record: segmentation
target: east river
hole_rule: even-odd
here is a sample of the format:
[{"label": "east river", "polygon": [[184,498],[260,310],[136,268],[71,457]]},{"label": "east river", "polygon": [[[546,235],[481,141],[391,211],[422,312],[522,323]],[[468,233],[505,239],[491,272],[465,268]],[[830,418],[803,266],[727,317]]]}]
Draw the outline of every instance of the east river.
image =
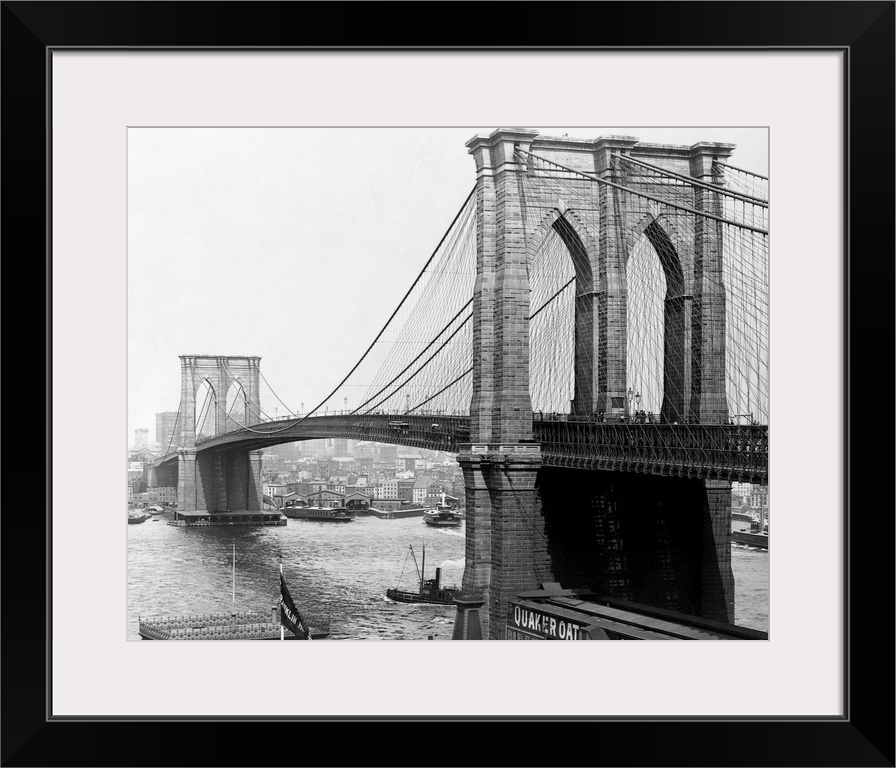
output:
[{"label": "east river", "polygon": [[[298,608],[306,613],[329,616],[331,639],[376,640],[449,640],[452,634],[455,611],[453,606],[398,604],[385,598],[386,588],[399,586],[415,591],[418,577],[408,549],[412,545],[419,565],[426,545],[425,577],[433,578],[436,567],[441,567],[443,586],[460,585],[464,563],[464,528],[436,528],[425,525],[420,517],[388,520],[361,516],[346,524],[291,520],[286,527],[177,527],[167,525],[168,513],[161,519],[128,526],[128,639],[139,640],[138,617],[231,611],[234,582],[236,611],[268,610],[279,601],[278,565],[282,554],[284,576]],[[735,624],[768,632],[769,551],[732,545],[732,564],[735,580]],[[235,545],[235,580],[232,553]]]}]

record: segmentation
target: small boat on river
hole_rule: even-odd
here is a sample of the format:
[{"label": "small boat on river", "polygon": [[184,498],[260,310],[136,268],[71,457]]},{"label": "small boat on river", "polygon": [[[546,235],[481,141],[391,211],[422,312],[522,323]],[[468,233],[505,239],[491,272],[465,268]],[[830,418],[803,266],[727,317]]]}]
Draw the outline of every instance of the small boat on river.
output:
[{"label": "small boat on river", "polygon": [[757,533],[741,531],[736,531],[731,533],[731,541],[739,544],[769,550],[769,537],[768,533]]},{"label": "small boat on river", "polygon": [[[425,544],[423,545],[422,568],[417,568],[419,583],[418,590],[413,592],[399,589],[401,576],[396,587],[387,589],[386,597],[397,602],[454,605],[454,599],[461,591],[456,587],[449,588],[441,586],[441,568],[435,568],[435,579],[425,579]],[[413,557],[416,568],[417,562],[412,546],[409,546],[409,554]],[[408,561],[406,555],[405,566]]]},{"label": "small boat on river", "polygon": [[442,500],[435,507],[424,512],[423,517],[425,523],[432,526],[459,526],[463,519],[462,515],[451,509],[449,505],[445,503],[445,494],[442,494]]},{"label": "small boat on river", "polygon": [[741,530],[731,531],[731,542],[767,550],[769,549],[769,530],[767,521],[764,513],[761,513],[758,521],[752,521],[750,531]]}]

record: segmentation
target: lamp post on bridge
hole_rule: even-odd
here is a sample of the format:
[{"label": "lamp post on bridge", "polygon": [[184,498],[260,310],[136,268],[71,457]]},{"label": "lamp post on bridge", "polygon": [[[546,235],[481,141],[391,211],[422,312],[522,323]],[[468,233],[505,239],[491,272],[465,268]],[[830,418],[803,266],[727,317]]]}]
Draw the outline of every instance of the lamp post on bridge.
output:
[{"label": "lamp post on bridge", "polygon": [[630,386],[627,391],[628,409],[628,417],[631,422],[633,414],[632,411],[632,403],[634,400],[635,406],[635,413],[640,412],[641,396],[640,392],[635,392]]},{"label": "lamp post on bridge", "polygon": [[348,396],[344,397],[344,410],[346,414],[347,412],[347,397]]}]

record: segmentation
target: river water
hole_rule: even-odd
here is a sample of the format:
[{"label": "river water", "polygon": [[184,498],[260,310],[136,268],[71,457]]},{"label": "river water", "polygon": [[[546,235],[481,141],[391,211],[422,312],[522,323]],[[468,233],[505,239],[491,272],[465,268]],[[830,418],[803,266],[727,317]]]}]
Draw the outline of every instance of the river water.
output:
[{"label": "river water", "polygon": [[[138,640],[138,616],[225,612],[231,609],[234,583],[236,611],[268,610],[279,601],[278,556],[282,555],[284,576],[298,608],[308,614],[329,615],[331,639],[379,640],[448,640],[452,636],[455,606],[399,604],[386,599],[385,590],[399,583],[405,589],[415,590],[418,576],[408,550],[412,546],[420,566],[425,543],[425,572],[432,579],[435,567],[441,567],[443,586],[460,585],[464,564],[464,528],[436,528],[425,525],[420,517],[387,520],[362,516],[346,524],[291,520],[286,527],[208,527],[186,528],[167,525],[168,513],[162,519],[128,526],[128,638]],[[732,545],[732,563],[735,579],[735,624],[768,631],[768,551]],[[235,570],[232,553],[235,545]]]}]

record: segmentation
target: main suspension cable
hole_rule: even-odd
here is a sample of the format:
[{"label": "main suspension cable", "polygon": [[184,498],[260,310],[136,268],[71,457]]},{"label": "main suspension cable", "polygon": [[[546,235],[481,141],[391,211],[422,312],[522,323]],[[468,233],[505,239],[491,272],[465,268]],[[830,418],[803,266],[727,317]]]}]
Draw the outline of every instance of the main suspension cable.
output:
[{"label": "main suspension cable", "polygon": [[709,218],[733,226],[757,232],[764,235],[768,235],[768,230],[735,221],[704,211],[699,210],[643,193],[585,172],[579,171],[547,159],[533,153],[518,148],[516,151],[544,163],[555,166],[566,172],[618,189],[624,192],[699,216]]}]

